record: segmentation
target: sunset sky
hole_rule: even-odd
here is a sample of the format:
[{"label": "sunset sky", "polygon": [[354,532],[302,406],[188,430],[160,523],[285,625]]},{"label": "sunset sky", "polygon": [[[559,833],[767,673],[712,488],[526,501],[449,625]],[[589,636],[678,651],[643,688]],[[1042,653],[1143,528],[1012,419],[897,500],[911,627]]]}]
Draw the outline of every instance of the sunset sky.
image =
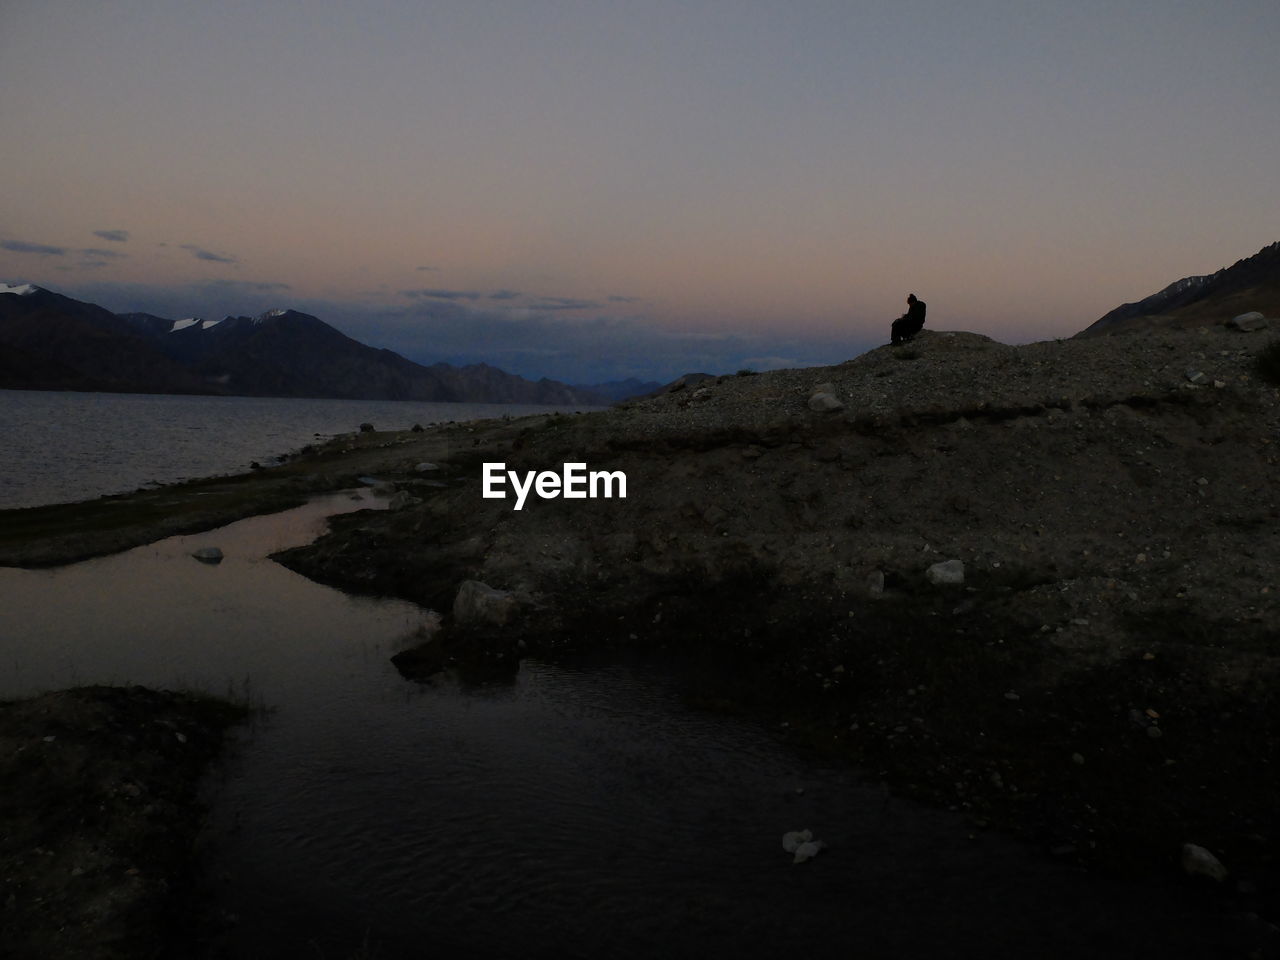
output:
[{"label": "sunset sky", "polygon": [[909,291],[929,302],[929,327],[978,331],[1012,343],[1073,334],[1119,303],[1139,299],[1186,275],[1211,272],[1280,239],[1280,4],[1273,0],[1074,0],[1070,3],[783,0],[293,0],[0,0],[0,281],[33,282],[116,310],[217,317],[288,305],[314,313],[354,337],[423,362],[484,360],[514,372],[580,382],[840,361],[883,342]]}]

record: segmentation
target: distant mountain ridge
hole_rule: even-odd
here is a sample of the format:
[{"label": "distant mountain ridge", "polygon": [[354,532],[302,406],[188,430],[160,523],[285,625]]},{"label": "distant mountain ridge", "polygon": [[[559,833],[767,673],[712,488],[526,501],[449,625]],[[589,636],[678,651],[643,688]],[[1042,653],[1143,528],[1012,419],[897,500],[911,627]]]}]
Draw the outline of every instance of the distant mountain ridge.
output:
[{"label": "distant mountain ridge", "polygon": [[1257,254],[1208,275],[1186,277],[1139,301],[1118,306],[1075,336],[1080,337],[1103,335],[1156,325],[1182,327],[1225,322],[1240,314],[1255,311],[1271,316],[1280,315],[1280,241],[1264,247]]},{"label": "distant mountain ridge", "polygon": [[191,318],[176,321],[143,313],[120,314],[31,285],[0,286],[0,388],[162,393],[572,405],[608,405],[612,398],[545,378],[535,382],[483,364],[455,367],[445,363],[422,366],[391,351],[363,345],[316,317],[289,309],[272,310],[255,317],[229,316],[217,321]]}]

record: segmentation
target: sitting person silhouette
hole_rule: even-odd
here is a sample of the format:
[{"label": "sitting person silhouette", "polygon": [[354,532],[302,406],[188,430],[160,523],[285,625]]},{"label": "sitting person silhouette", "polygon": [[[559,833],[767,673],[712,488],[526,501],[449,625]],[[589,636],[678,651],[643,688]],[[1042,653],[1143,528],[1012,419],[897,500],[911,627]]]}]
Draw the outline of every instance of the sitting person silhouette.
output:
[{"label": "sitting person silhouette", "polygon": [[909,294],[907,298],[908,306],[908,312],[894,321],[891,326],[891,345],[898,345],[910,340],[922,330],[925,321],[926,305],[923,301],[918,300],[914,294]]}]

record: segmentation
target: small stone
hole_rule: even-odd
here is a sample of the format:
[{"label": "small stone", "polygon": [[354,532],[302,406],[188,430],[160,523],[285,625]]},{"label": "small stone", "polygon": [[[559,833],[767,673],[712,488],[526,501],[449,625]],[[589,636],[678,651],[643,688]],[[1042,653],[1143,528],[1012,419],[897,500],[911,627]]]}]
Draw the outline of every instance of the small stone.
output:
[{"label": "small stone", "polygon": [[719,506],[714,504],[703,513],[702,518],[708,525],[715,526],[720,524],[729,517],[729,513]]},{"label": "small stone", "polygon": [[1163,732],[1161,728],[1153,725],[1146,728],[1146,731],[1149,738],[1154,739],[1159,739],[1163,737]]},{"label": "small stone", "polygon": [[359,432],[364,433],[374,432],[375,428],[372,424],[367,422],[359,424]]},{"label": "small stone", "polygon": [[1205,477],[1201,476],[1196,480],[1196,484],[1202,486],[1208,485],[1210,481]]},{"label": "small stone", "polygon": [[202,562],[212,564],[220,563],[224,556],[222,551],[217,547],[201,547],[192,552],[191,556],[196,559]]},{"label": "small stone", "polygon": [[834,412],[843,409],[844,404],[832,394],[819,392],[814,394],[809,398],[808,403],[809,408],[816,412]]},{"label": "small stone", "polygon": [[1085,765],[1085,759],[1083,755],[1078,752],[1072,754],[1071,758],[1073,763],[1077,765]]},{"label": "small stone", "polygon": [[508,592],[495,589],[479,581],[467,580],[462,583],[456,596],[452,610],[454,620],[458,625],[471,627],[492,626],[504,626],[515,616],[518,605],[516,598]]},{"label": "small stone", "polygon": [[874,597],[883,595],[885,587],[885,574],[881,571],[877,570],[872,572],[868,577],[867,582],[867,588],[868,594]]},{"label": "small stone", "polygon": [[1225,879],[1228,872],[1222,863],[1208,850],[1198,845],[1190,843],[1184,843],[1182,850],[1181,864],[1186,874],[1205,876],[1219,882]]},{"label": "small stone", "polygon": [[421,498],[413,496],[408,491],[402,490],[391,497],[388,503],[388,509],[394,511],[422,502]]},{"label": "small stone", "polygon": [[1267,321],[1263,313],[1254,311],[1235,316],[1227,322],[1227,327],[1243,332],[1253,332],[1267,327]]},{"label": "small stone", "polygon": [[437,464],[430,462],[421,462],[415,465],[415,472],[427,472],[439,470],[440,468]]},{"label": "small stone", "polygon": [[1185,373],[1186,378],[1190,383],[1199,385],[1207,381],[1206,375],[1200,371],[1192,369],[1188,369]]},{"label": "small stone", "polygon": [[1011,690],[1005,693],[1004,696],[1005,699],[1011,701],[1020,701],[1020,696],[1016,692]]},{"label": "small stone", "polygon": [[822,841],[813,841],[811,830],[793,831],[784,834],[782,843],[784,851],[795,855],[792,863],[800,863],[812,858],[826,845]]},{"label": "small stone", "polygon": [[926,574],[931,583],[938,585],[951,584],[960,584],[964,582],[964,565],[962,560],[953,559],[934,564],[927,569]]}]

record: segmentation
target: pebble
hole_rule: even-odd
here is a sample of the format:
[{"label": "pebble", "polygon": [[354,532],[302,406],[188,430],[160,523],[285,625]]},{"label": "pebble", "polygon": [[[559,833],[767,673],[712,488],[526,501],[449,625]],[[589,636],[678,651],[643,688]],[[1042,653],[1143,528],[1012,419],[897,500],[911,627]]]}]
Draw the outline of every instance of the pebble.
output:
[{"label": "pebble", "polygon": [[1205,876],[1219,882],[1225,879],[1228,872],[1222,863],[1209,851],[1203,847],[1192,843],[1184,843],[1182,850],[1181,862],[1184,870],[1187,874]]}]

